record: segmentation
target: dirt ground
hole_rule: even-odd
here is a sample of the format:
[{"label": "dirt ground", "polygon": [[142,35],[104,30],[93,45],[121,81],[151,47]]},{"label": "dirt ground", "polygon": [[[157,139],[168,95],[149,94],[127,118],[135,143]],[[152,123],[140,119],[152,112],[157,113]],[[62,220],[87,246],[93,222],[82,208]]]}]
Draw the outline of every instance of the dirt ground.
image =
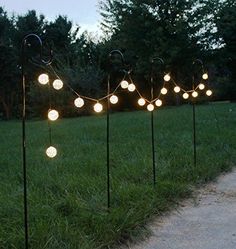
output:
[{"label": "dirt ground", "polygon": [[130,244],[121,249],[236,249],[236,169],[234,171],[218,178],[217,182],[212,183],[197,191],[197,197],[194,199],[188,200],[181,204],[179,209],[166,216],[156,219],[153,223],[149,225],[152,235],[143,242],[136,245]]}]

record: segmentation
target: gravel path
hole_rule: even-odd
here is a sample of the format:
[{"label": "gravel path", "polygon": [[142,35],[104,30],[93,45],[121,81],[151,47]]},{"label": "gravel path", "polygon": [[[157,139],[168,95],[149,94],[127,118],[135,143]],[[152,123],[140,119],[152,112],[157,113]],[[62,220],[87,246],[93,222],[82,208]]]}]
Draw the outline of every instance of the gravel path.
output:
[{"label": "gravel path", "polygon": [[184,203],[180,209],[165,217],[160,218],[149,225],[153,235],[139,245],[128,245],[122,249],[207,249],[236,249],[236,170],[228,174],[221,176],[216,183],[212,183],[206,186],[205,188],[198,191],[199,192],[195,200],[189,200]]}]

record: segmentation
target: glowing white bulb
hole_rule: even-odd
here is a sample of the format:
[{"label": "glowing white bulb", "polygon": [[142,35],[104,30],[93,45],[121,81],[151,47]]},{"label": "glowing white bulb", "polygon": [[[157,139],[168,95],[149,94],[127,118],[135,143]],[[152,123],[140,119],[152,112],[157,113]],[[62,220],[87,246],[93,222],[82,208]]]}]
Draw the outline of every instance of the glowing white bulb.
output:
[{"label": "glowing white bulb", "polygon": [[129,84],[126,80],[123,80],[121,83],[121,88],[126,89],[128,88]]},{"label": "glowing white bulb", "polygon": [[49,147],[48,147],[46,151],[46,155],[50,158],[52,158],[56,157],[57,153],[57,149],[55,147],[51,146]]},{"label": "glowing white bulb", "polygon": [[43,85],[46,85],[49,81],[49,76],[46,74],[41,74],[38,78],[38,82]]},{"label": "glowing white bulb", "polygon": [[130,92],[134,92],[136,88],[136,86],[132,83],[128,85],[128,89]]},{"label": "glowing white bulb", "polygon": [[205,85],[201,83],[200,85],[199,83],[199,89],[201,90],[205,89]]},{"label": "glowing white bulb", "polygon": [[170,81],[171,78],[169,74],[167,74],[164,76],[164,80],[167,82]]},{"label": "glowing white bulb", "polygon": [[154,110],[154,105],[153,104],[149,104],[147,107],[147,110],[151,112]]},{"label": "glowing white bulb", "polygon": [[210,90],[207,90],[206,93],[207,96],[210,96],[214,93]]},{"label": "glowing white bulb", "polygon": [[74,101],[74,105],[79,108],[83,107],[84,105],[84,100],[80,97],[76,98]]},{"label": "glowing white bulb", "polygon": [[103,109],[103,108],[102,104],[98,103],[97,102],[94,106],[94,111],[98,113],[102,111]]},{"label": "glowing white bulb", "polygon": [[208,79],[208,74],[206,73],[205,72],[202,76],[203,79],[206,80]]},{"label": "glowing white bulb", "polygon": [[110,98],[110,102],[113,104],[117,104],[118,102],[118,97],[116,95],[112,95]]},{"label": "glowing white bulb", "polygon": [[174,88],[174,92],[177,93],[178,93],[182,90],[181,89],[179,86],[175,86]]},{"label": "glowing white bulb", "polygon": [[188,99],[189,98],[189,94],[188,93],[184,93],[183,96],[184,99]]},{"label": "glowing white bulb", "polygon": [[164,86],[161,90],[161,94],[166,95],[168,91]]},{"label": "glowing white bulb", "polygon": [[48,115],[49,120],[54,121],[58,119],[59,118],[59,114],[58,111],[54,110],[49,110]]},{"label": "glowing white bulb", "polygon": [[162,106],[162,101],[159,99],[155,101],[155,105],[158,107]]},{"label": "glowing white bulb", "polygon": [[198,94],[195,90],[193,93],[192,91],[192,97],[196,98],[197,96],[198,98]]},{"label": "glowing white bulb", "polygon": [[54,79],[53,85],[54,89],[59,90],[63,88],[63,83],[60,79],[56,79],[55,81]]},{"label": "glowing white bulb", "polygon": [[146,104],[146,100],[144,98],[140,98],[138,101],[138,103],[140,106],[144,106]]}]

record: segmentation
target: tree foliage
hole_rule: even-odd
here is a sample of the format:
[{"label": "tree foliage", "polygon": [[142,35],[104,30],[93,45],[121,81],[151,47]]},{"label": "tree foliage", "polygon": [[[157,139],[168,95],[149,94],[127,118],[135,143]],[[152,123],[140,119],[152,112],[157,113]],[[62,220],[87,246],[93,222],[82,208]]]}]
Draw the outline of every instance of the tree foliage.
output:
[{"label": "tree foliage", "polygon": [[17,76],[19,69],[17,66],[17,58],[15,54],[15,50],[13,46],[12,36],[13,32],[13,21],[7,18],[7,13],[0,7],[0,73],[0,102],[5,114],[5,118],[9,119],[12,115],[13,109],[14,104],[16,104],[17,92],[18,89],[17,84]]},{"label": "tree foliage", "polygon": [[[76,89],[88,94],[99,93],[100,89],[99,81],[102,79],[102,73],[97,64],[98,60],[97,46],[86,32],[79,36],[79,27],[74,28],[71,21],[65,16],[60,15],[53,21],[48,22],[43,15],[37,15],[36,11],[32,10],[25,14],[20,16],[9,18],[6,12],[0,7],[0,68],[1,72],[0,79],[0,110],[7,119],[11,118],[12,114],[17,115],[21,95],[20,78],[21,53],[22,41],[25,36],[32,33],[36,34],[41,37],[46,46],[44,47],[45,57],[51,48],[54,51],[53,66],[60,74],[66,82],[70,83]],[[27,103],[30,103],[27,109],[34,117],[34,112],[41,113],[46,113],[48,106],[48,95],[44,90],[40,90],[35,82],[39,74],[46,71],[42,68],[29,63],[28,62],[26,75],[27,79]],[[39,57],[40,48],[36,39],[32,38],[28,42],[25,50],[26,54],[27,62],[33,57],[36,62]],[[55,100],[61,105],[66,105],[66,99],[69,106],[68,93]],[[55,75],[51,75],[51,80],[55,79]],[[85,78],[91,79],[86,82]]]},{"label": "tree foliage", "polygon": [[[102,25],[105,38],[95,43],[88,32],[79,35],[80,28],[74,26],[68,17],[59,15],[55,20],[49,21],[42,15],[38,15],[34,9],[24,15],[9,17],[2,7],[0,10],[0,110],[7,119],[12,115],[17,116],[21,96],[20,83],[21,45],[24,36],[31,33],[35,33],[41,37],[46,46],[44,49],[46,57],[51,47],[54,52],[53,66],[66,82],[70,83],[75,89],[83,94],[93,96],[99,96],[106,91],[105,76],[107,69],[107,56],[112,49],[119,49],[124,52],[127,64],[132,66],[136,82],[143,91],[149,91],[148,83],[150,75],[150,58],[156,56],[164,58],[166,69],[160,68],[160,64],[155,65],[156,70],[170,71],[177,82],[187,86],[191,85],[193,69],[192,61],[200,57],[207,65],[210,72],[213,86],[219,90],[218,99],[235,99],[236,88],[234,83],[236,79],[235,70],[235,46],[236,9],[234,0],[155,0],[105,0],[100,3],[100,10],[103,18]],[[34,82],[38,75],[43,69],[29,64],[27,74],[29,111],[31,113],[38,112],[42,113],[46,112],[48,98],[46,92],[40,90]],[[35,40],[30,40],[31,46],[26,48],[27,58],[38,58],[39,48]],[[67,100],[69,95],[66,93],[58,98],[58,104],[65,106],[71,104],[72,99]]]},{"label": "tree foliage", "polygon": [[236,79],[236,73],[234,69],[235,69],[236,63],[236,2],[234,1],[227,1],[227,4],[223,6],[223,7],[220,11],[217,17],[216,24],[217,22],[217,27],[219,31],[219,35],[225,44],[225,50],[226,56],[229,60],[230,66],[232,73],[233,78]]},{"label": "tree foliage", "polygon": [[[177,0],[158,1],[144,0],[108,0],[100,2],[101,13],[103,20],[103,29],[109,38],[108,43],[110,47],[117,47],[124,51],[129,60],[136,57],[136,74],[140,75],[139,84],[145,82],[145,74],[150,74],[150,58],[156,56],[163,58],[167,66],[167,71],[170,69],[176,80],[186,86],[191,86],[192,82],[191,76],[194,69],[192,65],[193,60],[200,58],[204,61],[211,73],[212,83],[213,87],[217,87],[216,81],[222,79],[226,84],[222,87],[225,89],[229,88],[229,82],[225,79],[223,74],[229,69],[233,70],[232,66],[228,68],[225,66],[226,60],[226,50],[235,55],[235,20],[235,16],[233,8],[235,1],[207,0],[185,0],[181,1]],[[224,99],[230,97],[224,89]],[[232,56],[231,64],[235,66]],[[230,8],[230,12],[226,13]],[[222,52],[224,58],[222,60]]]}]

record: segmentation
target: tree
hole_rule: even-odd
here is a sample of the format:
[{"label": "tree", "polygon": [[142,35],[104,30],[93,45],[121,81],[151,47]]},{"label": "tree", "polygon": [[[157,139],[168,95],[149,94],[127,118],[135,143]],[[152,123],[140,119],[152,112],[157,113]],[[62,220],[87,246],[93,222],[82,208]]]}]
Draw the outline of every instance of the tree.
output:
[{"label": "tree", "polygon": [[225,45],[225,50],[227,57],[229,61],[229,65],[232,73],[232,77],[235,81],[236,79],[236,74],[235,70],[236,64],[236,2],[231,0],[228,0],[224,5],[218,15],[216,21],[217,26],[218,30],[218,35],[221,40],[222,38]]},{"label": "tree", "polygon": [[12,41],[12,37],[11,35],[14,29],[12,20],[8,19],[7,14],[1,7],[0,10],[0,73],[1,71],[0,78],[0,102],[2,105],[4,112],[4,118],[9,119],[11,118],[14,106],[17,102],[17,80],[18,80],[17,76],[19,72],[19,68],[17,66],[17,61],[16,52],[13,46]]},{"label": "tree", "polygon": [[[212,84],[215,88],[219,86],[217,79],[223,80],[216,59],[219,61],[219,56],[218,49],[223,43],[217,38],[217,26],[214,18],[220,12],[222,5],[222,0],[169,0],[165,1],[159,0],[154,1],[150,0],[107,0],[100,3],[101,13],[103,17],[103,28],[107,35],[107,41],[104,43],[106,48],[112,49],[118,48],[124,52],[129,64],[134,65],[135,82],[147,98],[150,94],[150,88],[148,82],[150,82],[150,57],[157,56],[163,58],[166,66],[165,71],[170,72],[177,83],[184,88],[192,88],[192,75],[195,74],[195,70],[199,69],[197,75],[201,75],[200,68],[193,68],[193,60],[200,58],[209,69],[211,74]],[[165,70],[159,65],[155,65],[155,71],[159,73],[154,81],[160,84],[156,86],[155,92],[159,90],[162,83],[162,79],[159,75]],[[170,104],[175,102],[174,96],[169,96],[167,102]],[[220,99],[226,96],[219,94]],[[222,93],[227,91],[218,91]]]},{"label": "tree", "polygon": [[37,14],[35,10],[29,10],[25,15],[21,16],[17,16],[16,20],[15,21],[15,31],[14,38],[15,46],[18,48],[22,47],[21,46],[21,42],[25,36],[31,33],[32,33],[36,34],[41,37],[44,31],[45,22],[45,18],[43,15],[37,16]]},{"label": "tree", "polygon": [[212,43],[213,32],[210,31],[214,24],[214,20],[211,18],[218,9],[219,1],[205,0],[198,1],[188,0],[179,1],[177,0],[169,0],[165,1],[159,0],[155,1],[147,0],[131,0],[127,1],[123,0],[107,0],[101,3],[101,13],[103,17],[103,28],[110,36],[110,42],[114,47],[118,47],[126,52],[126,57],[131,57],[135,55],[139,58],[137,62],[137,70],[140,75],[147,73],[150,67],[150,57],[156,55],[163,58],[171,69],[177,80],[186,84],[191,81],[190,75],[192,74],[190,67],[194,59],[204,57],[204,53]]},{"label": "tree", "polygon": [[228,0],[220,2],[220,7],[218,13],[214,16],[214,20],[217,28],[214,36],[216,47],[213,53],[214,54],[212,63],[214,66],[216,72],[216,76],[215,80],[217,89],[219,94],[220,99],[227,99],[236,100],[236,83],[235,85],[236,78],[236,74],[235,70],[236,66],[236,20],[236,5],[235,1]]}]

